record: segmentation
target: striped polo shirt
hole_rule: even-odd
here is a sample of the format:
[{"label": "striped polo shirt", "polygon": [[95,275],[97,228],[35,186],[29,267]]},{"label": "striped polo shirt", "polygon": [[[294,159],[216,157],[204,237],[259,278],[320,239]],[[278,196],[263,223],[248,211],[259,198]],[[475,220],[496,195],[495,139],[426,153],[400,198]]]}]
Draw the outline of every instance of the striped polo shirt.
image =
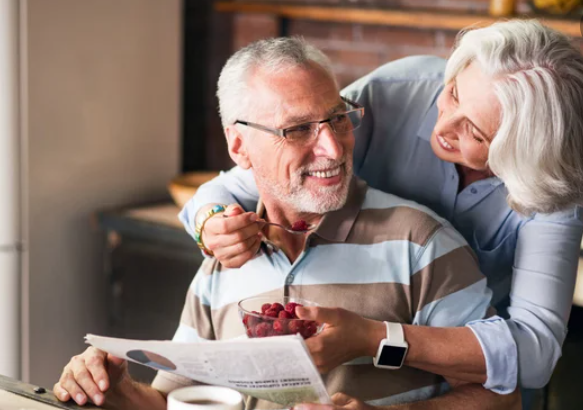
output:
[{"label": "striped polo shirt", "polygon": [[[188,290],[180,324],[174,337],[175,341],[188,342],[246,337],[236,304],[242,299],[257,296],[279,297],[290,296],[312,301],[328,307],[341,307],[371,319],[429,326],[461,326],[472,320],[484,318],[488,312],[491,295],[484,276],[480,273],[475,255],[460,234],[447,222],[425,207],[368,187],[355,176],[351,183],[347,201],[343,209],[325,214],[316,230],[308,236],[304,250],[293,264],[283,252],[264,246],[256,257],[237,270],[225,268],[215,259],[206,259]],[[379,369],[373,366],[371,357],[357,359],[338,367],[323,377],[329,393],[342,392],[376,405],[385,405],[426,399],[443,393],[449,387],[440,376],[408,367],[396,371]],[[166,392],[193,382],[165,372],[159,372],[152,386]],[[247,402],[247,408],[278,408],[277,404],[251,398]]]}]

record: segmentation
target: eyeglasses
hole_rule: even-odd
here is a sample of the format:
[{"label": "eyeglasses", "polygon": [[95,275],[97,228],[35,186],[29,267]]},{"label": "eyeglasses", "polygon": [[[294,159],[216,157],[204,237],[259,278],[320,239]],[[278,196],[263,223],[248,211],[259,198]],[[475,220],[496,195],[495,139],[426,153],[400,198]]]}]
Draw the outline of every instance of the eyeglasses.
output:
[{"label": "eyeglasses", "polygon": [[320,131],[323,124],[328,123],[336,136],[343,136],[358,128],[361,125],[364,114],[364,107],[343,97],[341,97],[345,105],[346,110],[333,114],[329,118],[319,121],[314,121],[308,122],[282,129],[271,128],[258,124],[240,120],[236,120],[233,124],[240,124],[279,136],[291,142],[303,144],[308,143],[316,139]]}]

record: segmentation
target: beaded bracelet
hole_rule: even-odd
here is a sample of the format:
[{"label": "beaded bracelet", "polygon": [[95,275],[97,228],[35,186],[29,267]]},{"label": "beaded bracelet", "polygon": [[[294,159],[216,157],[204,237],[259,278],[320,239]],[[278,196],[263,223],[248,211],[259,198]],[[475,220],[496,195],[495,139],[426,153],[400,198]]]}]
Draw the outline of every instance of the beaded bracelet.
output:
[{"label": "beaded bracelet", "polygon": [[225,211],[226,206],[217,204],[204,214],[204,215],[196,225],[195,228],[195,234],[194,238],[196,242],[198,247],[208,256],[214,256],[211,250],[207,249],[203,242],[202,235],[205,223],[213,216],[217,214]]}]

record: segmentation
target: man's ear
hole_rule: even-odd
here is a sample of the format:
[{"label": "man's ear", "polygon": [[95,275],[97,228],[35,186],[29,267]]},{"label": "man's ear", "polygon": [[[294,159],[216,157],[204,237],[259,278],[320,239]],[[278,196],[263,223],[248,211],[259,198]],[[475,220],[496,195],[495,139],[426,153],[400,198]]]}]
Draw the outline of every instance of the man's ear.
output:
[{"label": "man's ear", "polygon": [[243,169],[247,169],[251,168],[251,162],[247,150],[246,144],[246,140],[236,127],[235,125],[225,127],[224,131],[227,139],[229,155],[234,162]]}]

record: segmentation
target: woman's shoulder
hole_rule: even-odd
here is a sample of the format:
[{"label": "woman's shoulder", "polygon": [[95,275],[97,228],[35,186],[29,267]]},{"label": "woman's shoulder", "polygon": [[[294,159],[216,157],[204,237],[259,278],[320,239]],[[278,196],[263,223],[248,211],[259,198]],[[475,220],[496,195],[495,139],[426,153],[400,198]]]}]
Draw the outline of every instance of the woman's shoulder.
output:
[{"label": "woman's shoulder", "polygon": [[378,90],[374,85],[382,85],[381,90],[389,91],[388,88],[392,85],[423,84],[433,90],[437,87],[442,87],[446,60],[435,56],[410,56],[384,64],[345,88],[342,93],[350,98],[355,98],[366,90],[370,90],[373,87]]},{"label": "woman's shoulder", "polygon": [[543,222],[558,223],[562,223],[572,225],[583,226],[583,208],[579,206],[572,206],[572,207],[559,211],[551,213],[536,213],[531,216],[530,220]]},{"label": "woman's shoulder", "polygon": [[403,58],[386,63],[373,71],[367,76],[369,80],[399,81],[408,80],[422,80],[422,79],[442,81],[446,63],[445,59],[435,56],[423,55],[413,56]]}]

